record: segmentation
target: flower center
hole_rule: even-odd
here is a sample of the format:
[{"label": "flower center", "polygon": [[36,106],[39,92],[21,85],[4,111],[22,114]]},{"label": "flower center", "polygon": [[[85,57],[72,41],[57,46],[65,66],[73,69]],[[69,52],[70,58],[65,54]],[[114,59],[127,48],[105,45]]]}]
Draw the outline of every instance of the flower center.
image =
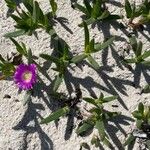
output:
[{"label": "flower center", "polygon": [[30,82],[30,81],[32,77],[32,73],[29,71],[25,71],[22,76],[22,79],[26,82]]}]

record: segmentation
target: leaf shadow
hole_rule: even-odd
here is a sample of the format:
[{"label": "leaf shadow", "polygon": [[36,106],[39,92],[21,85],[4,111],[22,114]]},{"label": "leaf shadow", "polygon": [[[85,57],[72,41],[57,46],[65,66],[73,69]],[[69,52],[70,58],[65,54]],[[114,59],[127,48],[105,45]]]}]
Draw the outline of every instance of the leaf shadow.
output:
[{"label": "leaf shadow", "polygon": [[[31,103],[33,102],[31,100],[28,104],[28,107],[22,119],[17,125],[12,128],[15,130],[22,130],[26,131],[26,135],[24,139],[24,143],[25,143],[23,147],[25,148],[23,149],[27,149],[28,145],[27,140],[27,136],[32,133],[36,133],[40,136],[39,137],[41,144],[41,149],[53,150],[53,143],[52,141],[48,136],[42,129],[39,123],[38,118],[38,117],[41,118],[41,116],[38,112],[37,110],[44,110],[44,109],[43,105],[38,103],[38,104]],[[34,125],[30,125],[31,122],[34,122]]]}]

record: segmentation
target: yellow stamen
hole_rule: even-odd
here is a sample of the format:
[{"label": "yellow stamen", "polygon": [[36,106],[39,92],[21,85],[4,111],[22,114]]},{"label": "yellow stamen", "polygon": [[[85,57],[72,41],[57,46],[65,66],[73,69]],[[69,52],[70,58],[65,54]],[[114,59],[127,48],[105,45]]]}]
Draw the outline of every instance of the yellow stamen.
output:
[{"label": "yellow stamen", "polygon": [[25,82],[30,82],[30,81],[32,77],[32,73],[29,71],[25,71],[27,72],[24,72],[22,76],[23,80],[27,81]]}]

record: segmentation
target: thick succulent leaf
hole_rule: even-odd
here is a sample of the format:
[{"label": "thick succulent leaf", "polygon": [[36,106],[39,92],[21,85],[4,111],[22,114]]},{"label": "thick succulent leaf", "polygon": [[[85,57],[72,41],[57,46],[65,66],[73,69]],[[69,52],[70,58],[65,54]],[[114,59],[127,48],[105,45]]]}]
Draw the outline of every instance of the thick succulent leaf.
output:
[{"label": "thick succulent leaf", "polygon": [[83,22],[84,28],[85,42],[84,47],[85,45],[85,51],[86,49],[86,48],[89,44],[90,41],[89,32],[87,25],[85,22]]},{"label": "thick succulent leaf", "polygon": [[124,62],[127,63],[136,63],[138,61],[134,58],[130,59],[125,59]]},{"label": "thick succulent leaf", "polygon": [[87,56],[86,54],[80,54],[82,55],[77,55],[72,58],[71,61],[73,63],[78,63],[85,59]]},{"label": "thick succulent leaf", "polygon": [[47,117],[41,120],[41,124],[46,124],[59,119],[60,117],[66,115],[69,111],[70,110],[67,106],[63,108],[61,108],[51,114]]},{"label": "thick succulent leaf", "polygon": [[106,135],[105,130],[104,122],[101,120],[97,120],[96,123],[95,128],[97,128],[99,132],[100,137],[102,141],[104,140]]},{"label": "thick succulent leaf", "polygon": [[112,96],[108,97],[103,98],[102,102],[103,100],[103,103],[106,103],[117,99],[119,97],[117,96]]},{"label": "thick succulent leaf", "polygon": [[88,16],[91,16],[92,10],[92,8],[88,0],[84,0],[84,3],[86,7],[87,13],[88,11]]},{"label": "thick succulent leaf", "polygon": [[133,118],[142,119],[143,117],[143,116],[139,111],[135,111],[131,114],[135,117]]},{"label": "thick succulent leaf", "polygon": [[103,43],[97,44],[95,44],[95,52],[99,51],[108,47],[109,45],[113,44],[113,42],[115,39],[114,35],[113,37],[109,38],[108,40]]},{"label": "thick succulent leaf", "polygon": [[8,38],[12,37],[16,37],[26,34],[25,30],[21,30],[23,29],[15,31],[13,32],[7,33],[3,36]]},{"label": "thick succulent leaf", "polygon": [[77,3],[73,4],[73,7],[76,8],[85,14],[88,15],[88,13],[87,9],[83,6]]},{"label": "thick succulent leaf", "polygon": [[138,110],[142,115],[144,112],[144,107],[143,103],[140,102],[138,106]]},{"label": "thick succulent leaf", "polygon": [[[91,18],[88,19],[83,21],[88,25],[93,24],[96,20],[97,19]],[[81,27],[85,26],[83,24],[83,22],[77,26]]]},{"label": "thick succulent leaf", "polygon": [[94,105],[97,107],[99,107],[95,101],[96,100],[91,98],[85,97],[82,99],[85,100],[85,101]]},{"label": "thick succulent leaf", "polygon": [[5,0],[5,1],[7,5],[10,9],[15,10],[17,6],[15,2],[16,1],[10,0]]},{"label": "thick succulent leaf", "polygon": [[132,16],[132,10],[129,0],[125,0],[125,9],[127,18],[131,18]]},{"label": "thick succulent leaf", "polygon": [[27,53],[26,49],[19,44],[15,39],[11,38],[9,39],[15,44],[17,51],[21,54],[25,56],[27,55]]},{"label": "thick succulent leaf", "polygon": [[53,15],[56,15],[57,7],[57,2],[56,4],[55,0],[49,0],[50,2],[50,3],[52,10]]},{"label": "thick succulent leaf", "polygon": [[90,56],[89,54],[87,58],[91,66],[96,70],[97,70],[101,67],[99,65],[91,55]]},{"label": "thick succulent leaf", "polygon": [[63,80],[63,76],[64,75],[60,74],[56,76],[53,82],[53,90],[55,93],[61,84]]},{"label": "thick succulent leaf", "polygon": [[49,61],[56,63],[54,64],[59,64],[60,62],[61,61],[57,58],[46,54],[40,54],[40,58],[41,57],[46,60]]},{"label": "thick succulent leaf", "polygon": [[138,44],[137,44],[136,57],[140,56],[142,52],[143,44],[140,40]]},{"label": "thick succulent leaf", "polygon": [[142,59],[144,59],[150,57],[150,50],[143,53],[145,54],[142,55]]},{"label": "thick succulent leaf", "polygon": [[82,144],[81,142],[80,149],[78,150],[84,150],[85,149],[90,150],[90,147],[87,143],[83,142]]},{"label": "thick succulent leaf", "polygon": [[90,119],[88,119],[84,121],[82,125],[77,128],[76,133],[79,135],[81,135],[94,127],[94,122]]}]

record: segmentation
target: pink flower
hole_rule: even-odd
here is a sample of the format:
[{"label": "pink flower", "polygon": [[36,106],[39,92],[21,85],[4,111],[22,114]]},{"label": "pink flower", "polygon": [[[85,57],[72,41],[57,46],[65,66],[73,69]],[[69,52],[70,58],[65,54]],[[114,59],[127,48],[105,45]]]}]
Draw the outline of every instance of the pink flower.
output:
[{"label": "pink flower", "polygon": [[35,64],[30,64],[28,65],[24,64],[20,64],[16,69],[15,73],[14,74],[14,81],[17,85],[19,88],[20,89],[25,90],[29,90],[33,88],[33,86],[36,82],[37,75],[36,73],[36,69],[37,69]]}]

